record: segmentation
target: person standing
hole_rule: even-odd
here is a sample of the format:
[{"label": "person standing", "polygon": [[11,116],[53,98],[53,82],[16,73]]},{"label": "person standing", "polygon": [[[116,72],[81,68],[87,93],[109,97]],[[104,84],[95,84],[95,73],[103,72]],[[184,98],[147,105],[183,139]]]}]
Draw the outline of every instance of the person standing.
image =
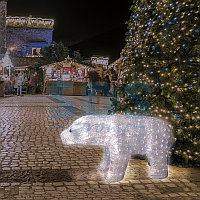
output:
[{"label": "person standing", "polygon": [[36,94],[39,93],[39,77],[37,73],[38,72],[33,73],[35,74],[36,88]]},{"label": "person standing", "polygon": [[35,74],[36,73],[32,74],[30,78],[31,88],[32,95],[35,95],[36,91],[36,81]]},{"label": "person standing", "polygon": [[17,95],[18,81],[18,74],[15,74],[14,81],[14,85],[15,95]]},{"label": "person standing", "polygon": [[21,71],[18,77],[18,83],[17,92],[17,96],[20,96],[18,95],[22,96],[22,86],[24,82],[24,77],[22,72]]},{"label": "person standing", "polygon": [[107,97],[109,93],[110,87],[110,82],[108,74],[105,78],[104,91],[104,96],[106,96]]},{"label": "person standing", "polygon": [[92,88],[92,82],[90,78],[88,76],[87,78],[87,91],[89,98],[89,102],[92,102],[93,91]]}]

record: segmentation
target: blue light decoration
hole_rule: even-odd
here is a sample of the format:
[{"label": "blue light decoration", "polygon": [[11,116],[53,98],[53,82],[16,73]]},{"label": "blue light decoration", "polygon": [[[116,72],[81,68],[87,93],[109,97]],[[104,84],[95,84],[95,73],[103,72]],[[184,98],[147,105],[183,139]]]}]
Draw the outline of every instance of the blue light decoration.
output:
[{"label": "blue light decoration", "polygon": [[155,73],[152,71],[149,73],[152,75]]},{"label": "blue light decoration", "polygon": [[149,26],[153,23],[150,21],[146,24]]},{"label": "blue light decoration", "polygon": [[148,31],[145,31],[145,35],[149,34],[148,33]]},{"label": "blue light decoration", "polygon": [[181,79],[178,81],[181,83],[183,83],[183,80]]},{"label": "blue light decoration", "polygon": [[175,116],[177,120],[181,120],[181,116],[179,114],[175,114]]},{"label": "blue light decoration", "polygon": [[194,74],[194,77],[198,77],[198,74]]},{"label": "blue light decoration", "polygon": [[173,23],[170,21],[167,23],[171,25]]},{"label": "blue light decoration", "polygon": [[175,21],[179,18],[177,17],[175,17],[174,20]]},{"label": "blue light decoration", "polygon": [[165,71],[168,71],[169,69],[170,68],[165,68]]},{"label": "blue light decoration", "polygon": [[173,7],[174,5],[174,3],[170,3],[170,7]]},{"label": "blue light decoration", "polygon": [[189,86],[188,89],[193,89],[193,86]]},{"label": "blue light decoration", "polygon": [[181,46],[185,47],[188,45],[184,44]]},{"label": "blue light decoration", "polygon": [[177,11],[180,11],[180,8],[177,8]]},{"label": "blue light decoration", "polygon": [[194,31],[197,33],[199,33],[200,32],[200,28],[198,28]]},{"label": "blue light decoration", "polygon": [[194,59],[190,59],[190,62],[194,62]]},{"label": "blue light decoration", "polygon": [[152,13],[153,14],[157,13],[156,12],[155,9]]},{"label": "blue light decoration", "polygon": [[160,82],[158,82],[157,81],[156,86],[160,86]]},{"label": "blue light decoration", "polygon": [[158,18],[161,18],[161,15],[159,15]]},{"label": "blue light decoration", "polygon": [[190,13],[193,13],[194,11],[195,10],[191,10]]},{"label": "blue light decoration", "polygon": [[157,54],[160,54],[159,50],[158,52],[157,50]]},{"label": "blue light decoration", "polygon": [[139,51],[136,49],[133,51],[136,53]]},{"label": "blue light decoration", "polygon": [[144,11],[148,10],[147,6],[144,10],[146,10]]},{"label": "blue light decoration", "polygon": [[168,29],[169,28],[165,28],[164,31],[167,31]]},{"label": "blue light decoration", "polygon": [[166,37],[168,36],[163,36],[164,39],[168,38]]},{"label": "blue light decoration", "polygon": [[152,50],[155,50],[157,48],[154,46],[152,46]]}]

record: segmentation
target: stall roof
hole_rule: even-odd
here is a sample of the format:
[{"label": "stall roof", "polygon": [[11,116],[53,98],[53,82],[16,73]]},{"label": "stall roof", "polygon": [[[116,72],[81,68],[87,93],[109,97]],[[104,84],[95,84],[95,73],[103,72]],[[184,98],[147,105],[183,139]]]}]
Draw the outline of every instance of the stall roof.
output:
[{"label": "stall roof", "polygon": [[24,71],[25,69],[31,67],[29,66],[18,66],[20,67],[15,67],[15,70],[20,71]]},{"label": "stall roof", "polygon": [[62,62],[53,63],[42,66],[40,67],[44,68],[48,67],[52,65],[58,65],[67,64],[71,64],[73,66],[74,65],[78,67],[81,67],[86,68],[90,66],[88,66],[83,64],[71,62],[61,61]]}]

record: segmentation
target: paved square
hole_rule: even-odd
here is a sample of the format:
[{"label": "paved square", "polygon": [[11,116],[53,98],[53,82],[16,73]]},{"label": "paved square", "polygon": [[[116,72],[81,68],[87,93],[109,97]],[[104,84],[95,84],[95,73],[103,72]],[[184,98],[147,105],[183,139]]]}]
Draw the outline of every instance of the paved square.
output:
[{"label": "paved square", "polygon": [[181,199],[200,199],[200,169],[194,168],[180,168],[169,165],[169,177],[162,180],[153,180],[148,177],[148,170],[149,166],[145,160],[131,159],[128,166],[124,180],[118,183],[112,184],[106,184],[96,170],[103,154],[104,149],[97,146],[74,146],[69,147],[63,146],[60,138],[60,134],[69,123],[78,116],[90,114],[106,114],[110,106],[109,98],[105,99],[102,96],[98,105],[96,102],[90,103],[87,97],[41,96],[37,96],[9,97],[0,99],[0,167],[0,199],[14,199],[18,200],[23,199],[64,199],[72,199],[76,200],[81,199],[87,200],[94,199],[114,200],[141,199],[174,199],[172,200]]}]

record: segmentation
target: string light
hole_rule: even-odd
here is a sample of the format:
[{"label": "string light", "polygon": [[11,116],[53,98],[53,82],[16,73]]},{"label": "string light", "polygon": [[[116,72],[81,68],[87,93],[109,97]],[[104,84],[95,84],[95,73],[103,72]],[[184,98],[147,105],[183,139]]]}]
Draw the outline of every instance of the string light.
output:
[{"label": "string light", "polygon": [[42,28],[53,29],[54,25],[54,20],[52,19],[33,18],[31,17],[16,17],[18,16],[14,17],[8,16],[6,19],[6,26],[15,27],[21,27],[38,28]]},{"label": "string light", "polygon": [[[142,80],[148,82],[151,89],[151,97],[147,100],[154,104],[160,104],[160,108],[153,107],[151,111],[152,116],[157,116],[166,119],[175,124],[176,127],[183,130],[179,135],[183,138],[185,143],[192,142],[192,144],[188,147],[190,151],[182,145],[175,147],[178,148],[183,148],[184,151],[178,150],[173,152],[179,153],[185,159],[186,153],[184,156],[183,152],[187,152],[187,160],[200,160],[200,156],[194,153],[195,149],[192,145],[197,145],[200,140],[199,136],[193,143],[192,138],[198,130],[199,131],[196,124],[199,124],[200,114],[199,116],[200,110],[197,105],[200,100],[200,91],[199,84],[200,70],[197,71],[200,61],[197,49],[198,39],[200,35],[200,24],[199,17],[200,5],[194,0],[169,2],[168,0],[164,1],[142,1],[136,0],[131,9],[134,14],[139,17],[136,19],[132,19],[128,27],[134,26],[136,30],[131,29],[131,40],[135,43],[125,45],[124,55],[126,55],[127,48],[131,52],[137,49],[137,56],[129,56],[124,62],[129,69],[129,63],[133,63],[135,64],[124,78],[128,84],[128,77],[132,76],[136,80]],[[141,73],[139,78],[133,74],[137,72]],[[138,10],[138,6],[149,9]],[[181,100],[179,104],[175,104],[177,100]],[[146,24],[145,28],[141,27]],[[187,126],[183,126],[186,122]],[[137,34],[134,33],[137,29]],[[147,64],[149,65],[147,69]]]}]

